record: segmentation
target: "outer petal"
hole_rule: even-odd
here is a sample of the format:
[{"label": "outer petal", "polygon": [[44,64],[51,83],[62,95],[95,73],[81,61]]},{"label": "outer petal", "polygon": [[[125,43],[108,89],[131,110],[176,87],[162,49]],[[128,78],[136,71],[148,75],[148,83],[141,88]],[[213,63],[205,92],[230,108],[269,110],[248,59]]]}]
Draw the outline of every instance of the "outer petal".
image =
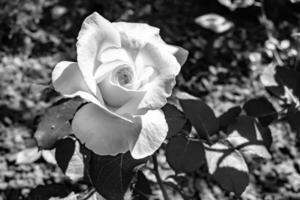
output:
[{"label": "outer petal", "polygon": [[78,39],[77,46],[77,58],[79,67],[89,88],[90,88],[93,94],[96,94],[97,90],[96,84],[93,78],[93,74],[95,70],[101,63],[97,59],[99,54],[104,50],[108,48],[117,48],[121,47],[121,43],[120,36],[118,32],[112,25],[110,22],[98,14],[99,13],[94,12],[94,13],[90,15],[85,19],[83,23],[77,39]]},{"label": "outer petal", "polygon": [[114,22],[113,25],[114,26],[118,29],[121,34],[124,34],[130,37],[142,42],[145,43],[151,40],[155,40],[159,35],[160,30],[157,28],[144,23],[136,23],[118,22]]},{"label": "outer petal", "polygon": [[56,91],[60,92],[63,96],[68,97],[72,97],[79,96],[86,100],[94,103],[98,105],[100,104],[96,97],[92,94],[85,82],[81,73],[78,67],[78,64],[74,62],[63,61],[57,64],[52,72],[52,83]]},{"label": "outer petal", "polygon": [[[140,43],[140,45],[143,46],[148,42],[155,43],[163,49],[174,55],[179,63],[182,65],[184,64],[186,60],[188,55],[188,51],[180,47],[172,45],[169,45],[163,41],[159,34],[160,33],[160,29],[143,23],[136,23],[118,22],[114,22],[116,23],[112,23],[119,31],[121,33],[121,37],[123,34],[122,40],[133,40],[131,46],[134,46],[135,41],[141,42]],[[122,44],[126,42],[122,41]],[[125,37],[123,36],[126,35]]]},{"label": "outer petal", "polygon": [[131,147],[131,153],[133,157],[133,158],[138,159],[151,155],[159,148],[165,139],[167,135],[168,130],[168,126],[166,122],[165,116],[161,110],[149,110],[146,114],[141,116],[142,128],[137,140]]},{"label": "outer petal", "polygon": [[172,53],[175,57],[180,65],[183,66],[183,65],[186,61],[189,53],[188,52],[188,51],[181,47],[180,47],[173,45],[167,45],[167,47],[166,47],[170,53]]},{"label": "outer petal", "polygon": [[141,88],[147,91],[146,95],[142,101],[139,106],[140,109],[145,108],[152,109],[156,109],[160,108],[165,105],[167,101],[166,98],[170,97],[173,88],[175,84],[175,78],[178,74],[181,67],[173,55],[169,53],[164,51],[158,47],[151,43],[147,43],[141,51],[137,57],[138,73],[142,73],[145,67],[151,67],[155,70],[155,74],[150,81]]},{"label": "outer petal", "polygon": [[76,113],[72,123],[72,128],[77,138],[89,148],[97,154],[102,155],[115,155],[119,153],[123,153],[127,152],[130,148],[132,143],[136,141],[141,129],[141,121],[137,119],[134,121],[126,120],[117,116],[113,115],[105,110],[93,104],[88,104],[84,106]]}]

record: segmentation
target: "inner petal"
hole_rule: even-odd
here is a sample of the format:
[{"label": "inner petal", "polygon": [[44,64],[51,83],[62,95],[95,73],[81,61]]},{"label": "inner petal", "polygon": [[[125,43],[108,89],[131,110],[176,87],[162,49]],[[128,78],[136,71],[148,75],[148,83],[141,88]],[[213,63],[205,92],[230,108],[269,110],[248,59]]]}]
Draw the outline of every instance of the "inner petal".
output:
[{"label": "inner petal", "polygon": [[109,48],[104,51],[99,53],[98,58],[98,60],[104,63],[110,62],[118,60],[121,61],[128,63],[130,63],[132,66],[133,61],[131,57],[125,49],[121,48]]},{"label": "inner petal", "polygon": [[154,77],[156,77],[158,73],[156,69],[151,66],[145,66],[141,69],[143,70],[139,70],[139,76],[138,74],[139,84],[139,88],[142,89],[146,84],[151,82],[152,81]]},{"label": "inner petal", "polygon": [[114,78],[115,79],[113,81],[117,84],[123,86],[127,88],[126,86],[128,86],[132,83],[134,74],[133,73],[132,69],[125,67],[120,69],[119,69],[115,72],[113,76]]},{"label": "inner petal", "polygon": [[[103,98],[106,104],[112,107],[118,108],[122,106],[127,103],[130,99],[136,96],[137,95],[135,94],[140,92],[135,90],[137,83],[137,81],[135,77],[135,73],[133,70],[133,68],[125,63],[114,63],[119,65],[110,68],[112,69],[109,73],[108,71],[101,76],[102,78],[97,79],[98,81],[98,86],[103,96]],[[101,66],[98,68],[101,69]]]}]

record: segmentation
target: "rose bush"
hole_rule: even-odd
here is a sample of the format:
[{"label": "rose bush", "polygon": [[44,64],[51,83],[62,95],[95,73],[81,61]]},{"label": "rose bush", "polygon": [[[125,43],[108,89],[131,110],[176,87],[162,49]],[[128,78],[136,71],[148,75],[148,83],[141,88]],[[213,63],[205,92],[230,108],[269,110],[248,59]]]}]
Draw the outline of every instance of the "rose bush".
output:
[{"label": "rose bush", "polygon": [[91,150],[100,155],[113,155],[130,151],[132,156],[137,159],[151,155],[158,149],[166,137],[168,129],[164,114],[160,109],[165,105],[175,84],[175,78],[187,57],[187,51],[178,47],[166,44],[159,35],[159,29],[146,24],[119,22],[111,23],[97,13],[93,13],[84,20],[78,36],[77,47],[77,62],[62,61],[56,65],[52,73],[52,81],[54,88],[64,96],[70,98],[79,96],[89,102],[77,111],[72,122],[72,129],[77,138]]}]

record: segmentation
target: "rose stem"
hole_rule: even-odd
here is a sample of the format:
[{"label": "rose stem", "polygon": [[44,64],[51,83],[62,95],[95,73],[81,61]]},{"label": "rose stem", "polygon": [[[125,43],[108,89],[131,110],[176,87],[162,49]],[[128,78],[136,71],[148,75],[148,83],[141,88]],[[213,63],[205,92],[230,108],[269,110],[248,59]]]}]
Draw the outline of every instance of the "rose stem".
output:
[{"label": "rose stem", "polygon": [[158,168],[158,164],[156,154],[156,152],[152,157],[153,162],[154,166],[154,174],[157,180],[157,182],[162,192],[164,199],[165,200],[169,200],[169,198],[166,191],[159,173]]}]

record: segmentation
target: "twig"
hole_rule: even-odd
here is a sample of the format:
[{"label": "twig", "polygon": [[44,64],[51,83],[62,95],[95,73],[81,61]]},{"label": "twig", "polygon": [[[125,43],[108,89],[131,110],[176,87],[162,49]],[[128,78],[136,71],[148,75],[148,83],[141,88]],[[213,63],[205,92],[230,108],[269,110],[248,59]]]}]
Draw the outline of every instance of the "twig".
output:
[{"label": "twig", "polygon": [[89,192],[79,199],[80,200],[88,200],[96,191],[93,187]]},{"label": "twig", "polygon": [[157,182],[162,192],[164,199],[165,200],[170,200],[168,196],[164,186],[158,170],[158,164],[156,154],[156,152],[152,157],[153,162],[154,166],[154,174],[157,180]]}]

